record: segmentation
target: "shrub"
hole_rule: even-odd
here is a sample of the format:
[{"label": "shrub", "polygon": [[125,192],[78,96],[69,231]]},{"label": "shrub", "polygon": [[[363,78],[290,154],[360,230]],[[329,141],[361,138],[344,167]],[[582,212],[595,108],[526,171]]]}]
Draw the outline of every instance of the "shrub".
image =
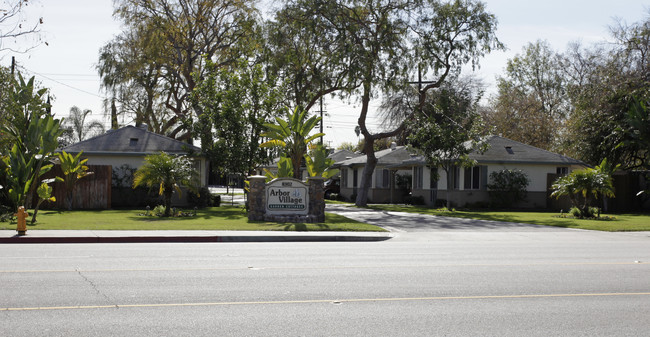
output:
[{"label": "shrub", "polygon": [[14,217],[14,213],[10,207],[5,205],[0,205],[0,222],[8,222],[12,221]]},{"label": "shrub", "polygon": [[202,208],[208,207],[213,205],[213,197],[210,192],[208,187],[203,187],[196,193],[192,191],[189,191],[188,196],[188,201],[193,207]]},{"label": "shrub", "polygon": [[442,208],[446,207],[447,201],[444,199],[436,199],[433,205],[433,208]]},{"label": "shrub", "polygon": [[510,207],[519,201],[525,200],[527,195],[526,189],[529,183],[529,178],[523,171],[517,170],[503,169],[503,170],[492,172],[490,175],[490,182],[487,186],[489,190],[490,201],[494,205],[500,207]]},{"label": "shrub", "polygon": [[161,205],[157,205],[152,211],[152,215],[154,216],[158,216],[160,217],[164,215],[165,211],[165,206]]},{"label": "shrub", "polygon": [[572,171],[569,175],[560,177],[553,183],[551,196],[557,198],[565,195],[569,197],[573,206],[580,209],[579,216],[581,218],[593,216],[591,201],[598,198],[599,195],[614,197],[614,189],[611,175],[607,170],[602,167],[606,165],[606,160],[594,169],[589,168]]},{"label": "shrub", "polygon": [[569,214],[570,214],[575,218],[594,218],[599,215],[599,208],[595,207],[588,207],[586,211],[586,212],[577,207],[573,207],[569,210]]},{"label": "shrub", "polygon": [[425,203],[424,197],[422,196],[410,196],[406,199],[408,199],[408,202],[406,203],[413,205],[424,205]]}]

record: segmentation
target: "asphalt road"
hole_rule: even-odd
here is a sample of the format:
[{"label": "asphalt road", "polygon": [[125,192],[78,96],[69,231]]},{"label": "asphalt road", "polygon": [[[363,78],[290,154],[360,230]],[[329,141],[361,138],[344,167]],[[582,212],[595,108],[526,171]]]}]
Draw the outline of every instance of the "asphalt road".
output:
[{"label": "asphalt road", "polygon": [[401,232],[389,241],[368,243],[257,243],[0,245],[0,336],[440,336],[648,336],[650,330],[650,233],[603,233],[587,231],[486,231]]}]

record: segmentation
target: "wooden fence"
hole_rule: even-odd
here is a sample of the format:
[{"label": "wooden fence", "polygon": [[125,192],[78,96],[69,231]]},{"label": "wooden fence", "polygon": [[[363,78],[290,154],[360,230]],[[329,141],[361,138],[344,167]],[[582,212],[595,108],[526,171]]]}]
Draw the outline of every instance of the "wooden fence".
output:
[{"label": "wooden fence", "polygon": [[[93,172],[93,174],[85,177],[77,181],[74,188],[72,202],[72,209],[111,209],[111,196],[112,166],[108,165],[88,165],[88,172]],[[64,183],[60,182],[56,182],[51,184],[56,201],[54,203],[50,202],[44,202],[40,208],[47,209],[58,208],[63,209],[67,208],[66,201],[66,188]],[[40,179],[46,179],[53,178],[57,176],[62,177],[63,175],[60,165],[56,165]]]}]

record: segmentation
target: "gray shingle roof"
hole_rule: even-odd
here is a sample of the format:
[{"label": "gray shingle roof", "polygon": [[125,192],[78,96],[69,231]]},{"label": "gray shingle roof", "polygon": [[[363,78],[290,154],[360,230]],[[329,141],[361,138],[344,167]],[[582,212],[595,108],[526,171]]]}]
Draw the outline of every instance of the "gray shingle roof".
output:
[{"label": "gray shingle roof", "polygon": [[340,149],[341,150],[336,150],[327,157],[330,158],[334,160],[334,162],[338,162],[349,159],[357,157],[362,156],[362,154],[353,152],[348,150]]},{"label": "gray shingle roof", "polygon": [[[477,161],[479,164],[494,163],[539,164],[564,165],[579,165],[588,166],[584,162],[562,155],[506,138],[498,136],[490,136],[487,140],[489,147],[487,151],[481,154],[475,151],[469,154],[470,158]],[[421,156],[403,162],[407,165],[411,164],[423,164],[426,160]]]},{"label": "gray shingle roof", "polygon": [[[387,166],[401,163],[406,160],[410,159],[411,157],[405,146],[398,146],[394,149],[388,149],[382,150],[375,152],[375,155],[378,160],[377,165]],[[345,166],[345,167],[366,165],[365,164],[367,160],[367,155],[362,155],[357,157],[341,161],[334,164],[333,167],[340,167]]]},{"label": "gray shingle roof", "polygon": [[488,150],[482,154],[474,152],[470,154],[470,158],[482,163],[499,162],[522,163],[548,164],[567,165],[587,165],[581,161],[519,142],[499,136],[492,136],[487,140],[490,146]]},{"label": "gray shingle roof", "polygon": [[104,134],[67,146],[63,148],[66,152],[77,153],[82,151],[86,154],[151,154],[162,151],[175,154],[186,154],[188,150],[196,153],[200,153],[200,148],[186,143],[133,126],[127,126],[116,130],[110,130]]}]

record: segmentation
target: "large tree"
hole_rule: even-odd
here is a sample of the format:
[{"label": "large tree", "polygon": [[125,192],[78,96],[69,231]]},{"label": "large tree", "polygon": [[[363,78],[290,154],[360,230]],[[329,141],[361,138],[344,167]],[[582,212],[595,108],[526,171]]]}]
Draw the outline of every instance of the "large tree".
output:
[{"label": "large tree", "polygon": [[[25,13],[27,8],[35,1],[25,0],[8,0],[2,2],[2,8],[0,8],[0,42],[0,51],[4,51],[8,50],[14,52],[23,53],[32,49],[41,43],[40,33],[40,27],[43,23],[43,18],[33,19],[26,19]],[[18,46],[18,41],[29,36],[36,36],[35,42],[29,44],[27,48]]]},{"label": "large tree", "polygon": [[[447,193],[452,189],[453,181],[453,171],[460,168],[475,165],[475,161],[469,158],[469,154],[474,151],[482,151],[486,148],[481,136],[482,124],[477,109],[482,89],[470,78],[464,79],[453,79],[429,94],[425,104],[421,108],[420,112],[407,122],[408,140],[410,145],[420,154],[424,157],[429,167],[436,168],[440,167],[446,173]],[[451,201],[447,194],[447,208],[451,208]],[[438,176],[432,176],[431,179],[437,180]]]},{"label": "large tree", "polygon": [[[103,77],[113,77],[107,87],[126,86],[120,90],[124,94],[135,83],[146,106],[136,107],[141,112],[135,116],[143,123],[146,118],[154,124],[161,123],[155,128],[174,138],[190,140],[192,123],[203,112],[192,110],[190,95],[196,86],[196,78],[200,78],[204,71],[204,59],[209,59],[220,65],[229,65],[250,47],[247,41],[252,37],[251,30],[255,22],[255,11],[248,2],[237,0],[193,0],[189,1],[167,0],[140,1],[134,0],[117,0],[115,4],[115,16],[121,19],[125,32],[104,48],[102,57],[107,60],[108,67],[99,66],[107,71],[99,70]],[[137,56],[133,60],[121,54]],[[134,48],[133,52],[125,49]],[[152,113],[158,114],[155,119]]]},{"label": "large tree", "polygon": [[164,58],[162,37],[154,25],[148,22],[142,22],[123,32],[101,48],[97,69],[102,79],[102,87],[109,95],[105,103],[105,111],[111,115],[111,129],[119,129],[119,116],[132,118],[137,126],[147,124],[153,132],[161,134],[168,134],[174,125],[165,124],[172,116],[164,107],[162,100],[162,66]]},{"label": "large tree", "polygon": [[261,64],[249,64],[249,60],[242,60],[234,67],[223,68],[208,60],[205,77],[197,80],[198,84],[192,96],[195,106],[203,112],[196,127],[201,134],[201,148],[209,159],[213,171],[220,174],[236,174],[245,176],[252,173],[254,169],[268,160],[268,152],[260,148],[264,123],[269,121],[279,108],[283,96],[280,89],[275,86],[275,81],[266,77]]},{"label": "large tree", "polygon": [[352,75],[354,66],[351,62],[350,45],[346,34],[342,34],[338,23],[330,20],[336,17],[341,5],[341,1],[288,0],[265,25],[266,52],[262,55],[263,59],[269,66],[269,70],[286,89],[286,105],[291,110],[297,108],[308,111],[322,98],[328,94],[343,93],[358,87],[359,79]]},{"label": "large tree", "polygon": [[[367,204],[368,191],[372,182],[371,178],[377,162],[374,152],[374,142],[380,139],[395,136],[404,130],[404,123],[425,105],[427,94],[442,85],[450,74],[457,74],[463,66],[469,64],[476,66],[480,58],[493,49],[503,47],[495,37],[496,19],[492,14],[487,13],[482,2],[471,0],[459,0],[448,2],[432,0],[409,0],[395,1],[373,0],[333,1],[322,14],[329,24],[334,25],[339,37],[347,46],[345,52],[351,69],[349,76],[359,81],[360,85],[354,90],[348,90],[347,93],[359,97],[360,105],[358,124],[364,139],[364,151],[367,155],[367,161],[363,171],[356,204],[362,206]],[[401,111],[394,128],[387,130],[370,130],[366,125],[371,101],[381,93],[386,94],[398,92],[409,86],[412,78],[420,73],[430,80],[418,87],[419,108]]]},{"label": "large tree", "polygon": [[523,48],[523,52],[508,60],[505,74],[497,78],[497,94],[491,98],[489,107],[483,117],[488,125],[494,129],[496,133],[505,137],[548,150],[558,150],[560,140],[565,122],[570,113],[570,106],[566,91],[567,81],[564,70],[561,65],[560,55],[554,52],[546,41],[539,41],[529,44]]},{"label": "large tree", "polygon": [[631,109],[635,109],[635,102],[647,102],[650,98],[650,59],[650,20],[628,25],[620,23],[612,28],[613,43],[587,48],[575,45],[565,55],[565,67],[572,76],[569,85],[569,96],[575,109],[567,125],[567,141],[565,145],[568,154],[595,166],[606,158],[610,163],[618,164],[627,169],[643,167],[647,160],[648,152],[646,147],[634,139],[635,131],[632,122],[636,117],[630,115]]}]

